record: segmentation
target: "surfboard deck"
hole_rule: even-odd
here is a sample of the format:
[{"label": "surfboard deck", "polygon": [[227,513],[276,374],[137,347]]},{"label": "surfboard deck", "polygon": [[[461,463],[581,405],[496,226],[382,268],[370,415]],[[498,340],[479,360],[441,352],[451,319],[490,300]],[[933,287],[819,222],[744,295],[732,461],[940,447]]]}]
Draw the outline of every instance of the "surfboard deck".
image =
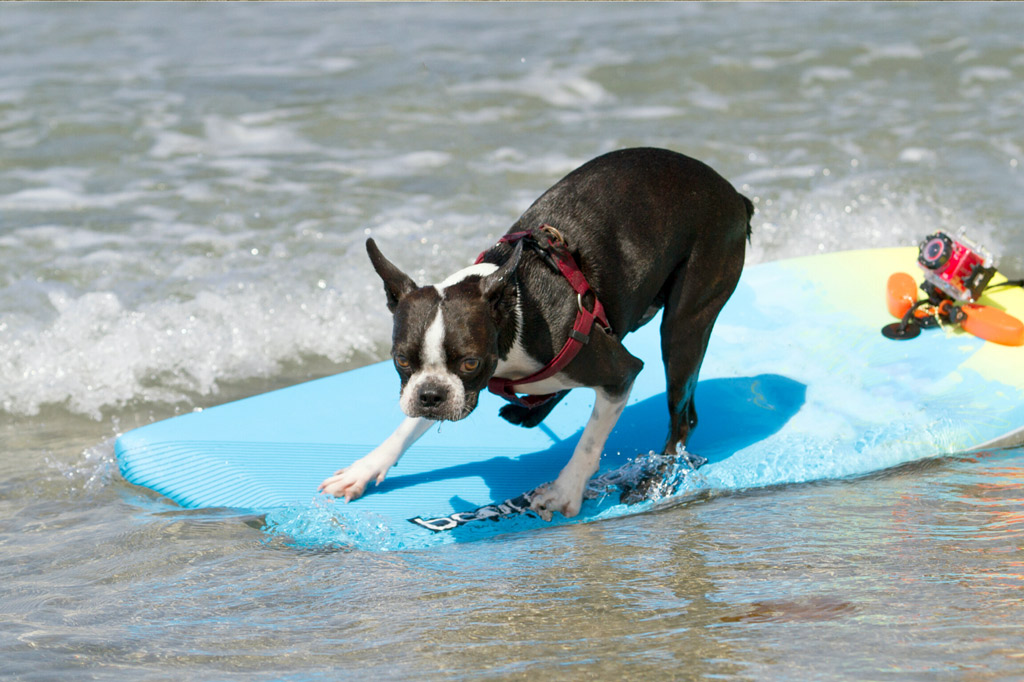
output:
[{"label": "surfboard deck", "polygon": [[[350,504],[316,493],[321,480],[370,451],[392,432],[403,417],[398,406],[399,377],[388,361],[144,426],[118,437],[114,450],[125,480],[154,490],[186,508],[225,507],[265,514],[266,528],[302,544],[347,546],[370,550],[421,548],[549,525],[583,522],[637,513],[707,490],[732,490],[860,475],[926,457],[1024,441],[1024,347],[1000,346],[952,329],[927,330],[913,340],[892,341],[879,332],[891,319],[885,307],[885,281],[893,271],[909,272],[920,282],[914,247],[833,253],[748,266],[715,327],[697,387],[698,424],[687,449],[709,459],[698,471],[674,471],[675,496],[631,505],[619,502],[619,481],[653,462],[650,454],[662,447],[667,433],[668,415],[657,318],[625,339],[627,347],[647,364],[635,384],[629,403],[606,445],[602,466],[578,517],[545,522],[526,510],[523,494],[554,478],[570,456],[594,403],[592,390],[574,389],[539,427],[524,430],[499,418],[500,398],[485,393],[469,418],[432,429],[406,453],[384,482]],[[979,301],[1024,316],[1024,290],[1007,287]]]}]

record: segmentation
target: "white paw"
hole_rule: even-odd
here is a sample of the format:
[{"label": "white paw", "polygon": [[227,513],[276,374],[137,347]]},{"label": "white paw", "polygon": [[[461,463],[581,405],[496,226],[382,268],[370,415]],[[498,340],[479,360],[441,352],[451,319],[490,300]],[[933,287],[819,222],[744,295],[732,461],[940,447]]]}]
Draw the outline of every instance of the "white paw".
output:
[{"label": "white paw", "polygon": [[355,462],[351,465],[338,471],[320,484],[319,490],[335,497],[344,497],[347,502],[358,498],[364,494],[366,488],[370,481],[374,481],[378,484],[384,480],[389,467],[382,468],[371,462],[367,462],[365,458]]},{"label": "white paw", "polygon": [[537,489],[531,500],[531,509],[536,512],[546,521],[551,521],[553,512],[557,511],[567,518],[572,518],[579,513],[582,502],[582,490],[571,490],[557,479],[556,481],[546,484]]}]

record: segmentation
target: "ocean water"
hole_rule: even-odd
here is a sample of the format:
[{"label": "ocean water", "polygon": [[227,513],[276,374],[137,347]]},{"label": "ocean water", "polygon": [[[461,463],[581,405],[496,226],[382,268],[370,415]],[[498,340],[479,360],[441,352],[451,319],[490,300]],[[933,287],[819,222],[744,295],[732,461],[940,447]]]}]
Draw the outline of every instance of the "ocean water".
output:
[{"label": "ocean water", "polygon": [[217,680],[622,678],[655,675],[675,679],[1018,679],[1024,675],[1024,452],[1021,448],[928,459],[865,478],[712,496],[657,513],[418,552],[380,554],[294,546],[230,510],[188,511],[120,479],[111,447],[116,434],[142,424],[382,359],[389,349],[390,321],[362,244],[370,234],[419,281],[434,281],[466,264],[562,174],[604,151],[638,145],[669,147],[707,161],[758,205],[748,263],[849,248],[914,244],[932,230],[963,230],[994,252],[1005,274],[1024,277],[1024,6],[1006,4],[754,4],[156,5],[0,5],[0,677],[11,679]]}]

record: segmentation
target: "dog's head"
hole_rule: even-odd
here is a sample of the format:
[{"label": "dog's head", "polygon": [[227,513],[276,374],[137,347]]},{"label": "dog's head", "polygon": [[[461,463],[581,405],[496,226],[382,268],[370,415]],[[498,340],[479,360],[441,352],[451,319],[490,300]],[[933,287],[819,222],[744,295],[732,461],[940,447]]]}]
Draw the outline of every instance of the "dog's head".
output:
[{"label": "dog's head", "polygon": [[493,375],[499,359],[499,331],[514,322],[514,281],[523,245],[517,244],[512,256],[504,265],[482,264],[466,269],[437,285],[420,287],[406,274],[384,257],[372,239],[365,244],[373,266],[383,281],[388,305],[394,320],[392,354],[395,366],[401,378],[401,408],[408,416],[453,421],[463,419],[476,407],[479,395]]}]

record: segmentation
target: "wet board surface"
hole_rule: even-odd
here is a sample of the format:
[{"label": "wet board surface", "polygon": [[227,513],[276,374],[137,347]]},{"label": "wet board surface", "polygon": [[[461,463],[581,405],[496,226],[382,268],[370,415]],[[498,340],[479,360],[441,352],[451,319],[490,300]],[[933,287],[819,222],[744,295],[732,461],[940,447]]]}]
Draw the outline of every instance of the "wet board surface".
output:
[{"label": "wet board surface", "polygon": [[[885,283],[892,271],[908,272],[920,281],[915,247],[826,254],[750,266],[717,322],[696,390],[699,422],[687,449],[710,460],[699,471],[675,471],[676,497],[630,505],[620,503],[615,479],[635,472],[665,441],[668,417],[657,319],[625,339],[628,348],[647,363],[607,444],[600,471],[578,518],[565,519],[557,513],[551,524],[578,523],[642,512],[708,490],[731,490],[861,475],[925,457],[1024,442],[1024,347],[1005,347],[950,329],[925,330],[917,339],[892,342],[879,332],[891,319],[885,307]],[[554,478],[570,456],[594,403],[592,390],[573,390],[538,428],[522,429],[499,418],[500,399],[485,393],[469,418],[433,429],[409,450],[381,485],[349,504],[316,493],[318,484],[327,476],[370,451],[394,430],[403,417],[398,406],[399,379],[390,361],[381,363],[148,425],[123,434],[114,446],[121,473],[128,482],[154,490],[186,508],[225,507],[265,514],[266,528],[302,543],[338,545],[373,550],[420,548],[550,525],[526,511],[522,494]],[[1007,287],[979,301],[1024,317],[1024,290]]]}]

